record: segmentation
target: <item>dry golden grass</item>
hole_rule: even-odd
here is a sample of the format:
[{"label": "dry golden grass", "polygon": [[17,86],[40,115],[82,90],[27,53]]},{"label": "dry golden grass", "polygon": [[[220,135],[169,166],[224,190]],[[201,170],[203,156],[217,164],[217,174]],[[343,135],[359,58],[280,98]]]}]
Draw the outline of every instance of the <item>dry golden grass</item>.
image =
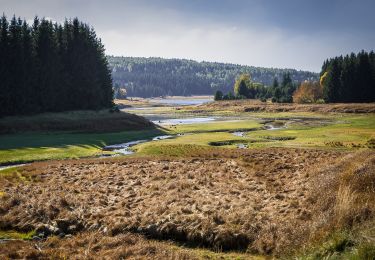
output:
[{"label": "dry golden grass", "polygon": [[350,154],[344,157],[335,164],[326,168],[320,169],[316,179],[312,184],[313,188],[310,198],[314,203],[314,215],[316,219],[315,225],[319,228],[323,227],[328,231],[344,229],[350,229],[355,225],[362,222],[373,219],[375,212],[375,152],[370,150],[365,150],[356,153]]},{"label": "dry golden grass", "polygon": [[[257,150],[231,150],[219,149],[213,154],[203,154],[198,158],[183,159],[169,158],[121,158],[105,160],[88,160],[36,163],[26,167],[21,173],[34,181],[26,183],[2,182],[2,188],[7,194],[1,198],[0,215],[0,228],[24,231],[36,229],[37,233],[48,228],[55,234],[79,234],[83,232],[94,232],[108,240],[126,239],[128,232],[144,234],[152,238],[177,240],[196,246],[206,246],[220,250],[244,250],[258,254],[289,254],[313,242],[321,241],[336,230],[348,229],[373,220],[375,209],[375,151],[366,150],[355,153],[306,149],[269,148]],[[123,244],[118,244],[110,255],[125,250]],[[83,249],[73,245],[72,254],[81,255]],[[134,253],[134,257],[144,257],[143,253]],[[166,250],[165,258],[173,258]],[[185,259],[184,253],[175,258]],[[148,253],[148,244],[143,247]]]},{"label": "dry golden grass", "polygon": [[74,259],[165,259],[198,259],[198,256],[187,250],[172,247],[170,244],[147,240],[138,235],[130,234],[123,234],[114,237],[106,236],[98,232],[88,232],[70,238],[60,239],[57,237],[51,237],[44,241],[38,241],[34,242],[26,241],[9,241],[0,251],[0,255],[2,259],[71,259],[74,255]]},{"label": "dry golden grass", "polygon": [[229,110],[239,112],[319,112],[323,113],[327,112],[346,113],[375,113],[375,103],[354,103],[320,104],[311,104],[279,103],[260,102],[259,100],[235,100],[231,101],[222,101],[214,102],[202,105],[197,109],[208,110],[223,110],[227,111]]}]

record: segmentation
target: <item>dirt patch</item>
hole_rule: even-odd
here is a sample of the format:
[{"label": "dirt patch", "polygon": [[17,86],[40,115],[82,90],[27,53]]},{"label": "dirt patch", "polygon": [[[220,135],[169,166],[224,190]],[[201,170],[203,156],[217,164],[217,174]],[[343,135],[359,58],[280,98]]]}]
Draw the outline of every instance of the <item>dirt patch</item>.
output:
[{"label": "dirt patch", "polygon": [[[24,171],[33,176],[36,182],[19,184],[5,183],[4,191],[8,194],[2,198],[0,214],[0,228],[5,229],[28,230],[34,229],[41,230],[47,227],[55,234],[64,235],[81,231],[98,231],[112,236],[129,232],[143,233],[156,238],[186,241],[193,244],[223,249],[247,249],[260,253],[270,253],[274,251],[279,239],[277,233],[285,227],[285,223],[294,223],[302,225],[311,218],[310,202],[306,196],[311,188],[310,182],[316,168],[333,163],[343,153],[330,151],[273,148],[262,150],[236,151],[231,154],[225,153],[226,158],[212,159],[131,159],[87,160],[47,163],[36,163],[26,167]],[[286,231],[282,239],[290,240],[290,235]]]}]

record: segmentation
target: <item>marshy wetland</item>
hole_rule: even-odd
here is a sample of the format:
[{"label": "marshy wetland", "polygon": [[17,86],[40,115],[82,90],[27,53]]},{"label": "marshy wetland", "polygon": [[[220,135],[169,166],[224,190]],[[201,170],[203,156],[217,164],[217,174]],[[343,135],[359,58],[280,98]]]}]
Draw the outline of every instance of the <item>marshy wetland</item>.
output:
[{"label": "marshy wetland", "polygon": [[[140,129],[138,125],[118,124],[112,132],[108,125],[96,131],[76,130],[60,127],[58,131],[45,131],[40,128],[25,132],[11,117],[1,123],[14,130],[0,136],[0,163],[4,166],[14,164],[28,164],[0,170],[0,254],[6,258],[67,258],[73,254],[80,259],[100,258],[115,259],[121,258],[192,259],[249,259],[286,258],[317,259],[328,257],[362,259],[374,251],[375,175],[375,123],[374,104],[347,106],[321,105],[285,109],[282,104],[276,112],[276,105],[241,101],[178,105],[174,102],[159,104],[142,100],[118,102],[126,106],[122,111],[142,116],[152,121]],[[52,120],[46,117],[33,119],[44,125]],[[124,122],[124,116],[109,114],[110,118]],[[129,116],[142,124],[140,117]],[[248,109],[257,106],[265,109]]]}]

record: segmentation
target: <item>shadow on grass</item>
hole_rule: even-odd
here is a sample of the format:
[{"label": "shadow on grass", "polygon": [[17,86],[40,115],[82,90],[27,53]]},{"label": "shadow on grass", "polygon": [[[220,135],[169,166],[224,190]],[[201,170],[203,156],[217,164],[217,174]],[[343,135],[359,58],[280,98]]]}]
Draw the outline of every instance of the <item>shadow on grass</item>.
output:
[{"label": "shadow on grass", "polygon": [[103,147],[107,145],[116,144],[139,140],[151,140],[153,137],[166,134],[165,130],[155,127],[151,127],[144,130],[136,130],[111,133],[34,133],[22,134],[0,135],[0,165],[9,165],[28,162],[52,159],[76,158],[85,157],[89,157],[94,155]]},{"label": "shadow on grass", "polygon": [[156,136],[165,134],[165,129],[154,127],[147,128],[149,129],[134,131],[136,130],[111,133],[65,133],[61,132],[57,133],[34,133],[22,134],[0,135],[0,150],[17,149],[31,148],[54,147],[81,146],[87,146],[101,147],[112,144],[132,141],[142,139],[148,139]]}]

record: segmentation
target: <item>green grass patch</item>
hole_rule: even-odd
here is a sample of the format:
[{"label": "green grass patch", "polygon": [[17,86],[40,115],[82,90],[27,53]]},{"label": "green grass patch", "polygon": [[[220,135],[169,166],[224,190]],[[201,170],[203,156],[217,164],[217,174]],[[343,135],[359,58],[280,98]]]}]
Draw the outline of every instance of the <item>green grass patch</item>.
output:
[{"label": "green grass patch", "polygon": [[[208,149],[207,146],[218,144],[230,148],[235,148],[240,143],[246,144],[251,148],[278,147],[309,147],[333,149],[346,149],[371,148],[375,137],[375,117],[372,115],[343,116],[336,120],[331,119],[328,123],[320,123],[320,121],[314,120],[309,125],[308,121],[292,123],[286,128],[275,130],[253,130],[262,126],[258,120],[231,121],[207,123],[203,124],[179,125],[175,127],[169,127],[169,130],[174,133],[190,133],[171,139],[141,144],[135,147],[140,154],[145,155],[150,154],[154,155],[158,154],[162,155],[171,154],[175,156],[179,155],[183,156],[195,153],[196,145],[201,149]],[[231,132],[240,130],[248,133],[243,137],[234,136]],[[190,147],[191,151],[190,153],[186,147]],[[175,148],[181,145],[183,148]]]},{"label": "green grass patch", "polygon": [[164,143],[161,144],[157,143],[152,143],[148,144],[140,145],[136,147],[137,151],[137,155],[143,155],[177,157],[188,157],[192,156],[213,150],[213,148],[209,146],[198,145],[194,144],[183,144],[175,143],[177,144],[172,143],[168,144]]},{"label": "green grass patch", "polygon": [[[291,124],[288,128],[270,131],[264,130],[251,133],[251,138],[264,138],[265,136],[269,140],[275,140],[275,142],[259,143],[254,144],[255,146],[262,147],[274,146],[293,147],[308,147],[331,148],[343,148],[347,149],[356,148],[368,148],[368,141],[375,137],[375,116],[368,115],[362,116],[341,118],[337,121],[329,124],[323,125],[305,126],[296,124],[296,125]],[[284,142],[276,142],[279,140]],[[288,140],[288,137],[293,137]]]},{"label": "green grass patch", "polygon": [[217,121],[209,123],[195,124],[182,124],[174,126],[166,126],[165,128],[174,133],[200,133],[217,132],[240,131],[249,131],[258,129],[262,127],[262,124],[257,120],[242,120],[240,121]]},{"label": "green grass patch", "polygon": [[0,239],[16,239],[27,240],[31,240],[36,233],[34,232],[36,231],[32,231],[25,233],[19,232],[11,230],[9,231],[1,231],[0,229]]},{"label": "green grass patch", "polygon": [[293,259],[302,260],[317,260],[321,259],[338,260],[344,259],[353,260],[370,260],[375,259],[375,244],[367,241],[359,241],[355,234],[350,233],[345,231],[341,231],[332,234],[329,238],[320,245],[316,245],[309,249],[304,253],[300,254],[300,256]]}]

